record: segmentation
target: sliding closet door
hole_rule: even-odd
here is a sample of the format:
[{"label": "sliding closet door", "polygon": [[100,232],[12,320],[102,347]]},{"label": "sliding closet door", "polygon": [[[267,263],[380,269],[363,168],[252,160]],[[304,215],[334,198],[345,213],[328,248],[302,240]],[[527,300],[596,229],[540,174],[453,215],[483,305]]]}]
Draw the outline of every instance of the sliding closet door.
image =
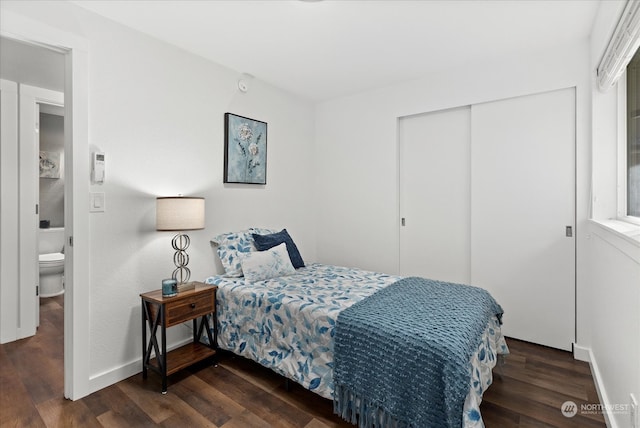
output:
[{"label": "sliding closet door", "polygon": [[505,310],[503,332],[508,336],[570,351],[575,336],[575,245],[573,236],[575,213],[575,92],[572,88],[545,93],[476,105],[472,106],[471,184],[471,284],[488,289]]},{"label": "sliding closet door", "polygon": [[470,274],[469,247],[470,171],[470,107],[454,109],[401,118],[399,123],[400,165],[400,217],[405,220],[400,226],[400,273],[406,276],[413,275],[453,282],[468,283]]}]

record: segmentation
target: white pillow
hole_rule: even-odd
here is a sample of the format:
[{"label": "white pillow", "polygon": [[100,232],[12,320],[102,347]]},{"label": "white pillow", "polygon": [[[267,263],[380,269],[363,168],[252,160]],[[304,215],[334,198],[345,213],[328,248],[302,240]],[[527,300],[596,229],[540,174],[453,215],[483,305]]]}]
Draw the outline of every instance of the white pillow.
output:
[{"label": "white pillow", "polygon": [[250,283],[288,275],[296,272],[292,264],[285,243],[283,243],[268,250],[246,253],[241,260],[242,269],[246,283]]},{"label": "white pillow", "polygon": [[241,267],[241,260],[243,255],[256,250],[253,239],[252,234],[258,234],[262,235],[275,233],[276,231],[270,229],[258,228],[250,228],[237,232],[230,232],[221,234],[211,239],[211,242],[217,247],[217,251],[224,269],[226,277],[242,277],[243,273]]}]

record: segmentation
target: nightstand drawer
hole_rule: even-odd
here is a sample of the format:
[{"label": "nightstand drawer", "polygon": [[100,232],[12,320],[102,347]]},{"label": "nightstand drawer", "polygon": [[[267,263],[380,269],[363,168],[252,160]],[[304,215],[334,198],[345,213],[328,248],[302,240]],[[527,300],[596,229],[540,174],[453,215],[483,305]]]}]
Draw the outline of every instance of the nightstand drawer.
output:
[{"label": "nightstand drawer", "polygon": [[203,293],[183,299],[167,302],[165,306],[166,314],[165,312],[166,325],[167,327],[187,321],[191,320],[197,317],[214,312],[215,311],[214,296],[214,292]]}]

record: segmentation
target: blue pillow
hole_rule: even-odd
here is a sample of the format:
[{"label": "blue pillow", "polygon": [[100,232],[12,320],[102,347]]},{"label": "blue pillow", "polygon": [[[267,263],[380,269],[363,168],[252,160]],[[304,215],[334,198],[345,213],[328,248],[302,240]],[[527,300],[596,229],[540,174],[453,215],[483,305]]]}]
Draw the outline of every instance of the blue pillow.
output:
[{"label": "blue pillow", "polygon": [[286,248],[294,268],[304,267],[305,265],[297,247],[285,228],[281,231],[276,233],[266,235],[252,234],[255,247],[260,251],[268,250],[282,243],[286,243]]}]

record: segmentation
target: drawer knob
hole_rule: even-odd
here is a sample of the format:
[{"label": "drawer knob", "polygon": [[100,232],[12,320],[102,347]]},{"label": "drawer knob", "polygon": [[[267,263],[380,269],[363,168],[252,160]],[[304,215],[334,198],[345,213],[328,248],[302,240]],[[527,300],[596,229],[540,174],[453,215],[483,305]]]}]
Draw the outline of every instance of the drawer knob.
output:
[{"label": "drawer knob", "polygon": [[196,304],[195,303],[191,303],[191,305],[190,305],[193,310],[196,306]]}]

